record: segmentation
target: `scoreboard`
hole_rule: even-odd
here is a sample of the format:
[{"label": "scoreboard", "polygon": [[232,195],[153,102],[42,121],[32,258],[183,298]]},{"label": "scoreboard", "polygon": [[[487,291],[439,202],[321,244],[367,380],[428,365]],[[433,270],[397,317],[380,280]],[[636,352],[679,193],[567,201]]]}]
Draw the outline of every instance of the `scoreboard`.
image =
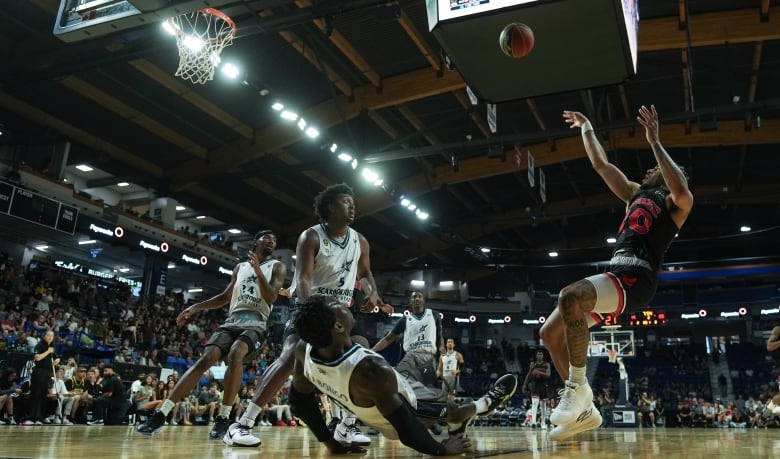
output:
[{"label": "scoreboard", "polygon": [[0,213],[6,214],[53,229],[70,234],[74,233],[79,212],[77,208],[44,196],[32,191],[4,182],[0,182]]},{"label": "scoreboard", "polygon": [[666,325],[668,322],[668,318],[666,314],[662,312],[657,312],[650,310],[644,310],[637,313],[632,313],[629,317],[629,326],[647,326]]}]

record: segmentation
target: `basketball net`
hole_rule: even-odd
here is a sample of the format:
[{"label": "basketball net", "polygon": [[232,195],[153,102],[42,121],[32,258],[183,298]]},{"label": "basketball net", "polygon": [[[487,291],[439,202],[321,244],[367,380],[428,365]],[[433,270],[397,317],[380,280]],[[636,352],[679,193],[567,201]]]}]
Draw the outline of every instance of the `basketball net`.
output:
[{"label": "basketball net", "polygon": [[193,83],[203,84],[214,79],[215,71],[221,60],[220,55],[223,49],[231,44],[236,32],[236,25],[230,17],[215,8],[205,8],[192,13],[183,14],[168,19],[163,26],[176,37],[180,61],[175,75]]},{"label": "basketball net", "polygon": [[616,363],[618,355],[618,351],[617,351],[613,349],[610,349],[606,350],[606,355],[607,353],[609,363]]}]

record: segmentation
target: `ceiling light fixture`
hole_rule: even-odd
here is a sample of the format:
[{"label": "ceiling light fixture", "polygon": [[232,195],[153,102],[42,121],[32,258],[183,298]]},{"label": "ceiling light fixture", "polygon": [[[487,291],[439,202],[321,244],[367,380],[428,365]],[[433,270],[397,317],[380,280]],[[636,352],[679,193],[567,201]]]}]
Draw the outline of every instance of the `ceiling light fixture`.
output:
[{"label": "ceiling light fixture", "polygon": [[81,164],[74,167],[77,167],[75,168],[83,172],[90,172],[94,170],[93,168],[88,165],[84,164]]},{"label": "ceiling light fixture", "polygon": [[297,120],[299,116],[295,113],[288,110],[285,110],[281,112],[280,117],[286,120],[293,121]]},{"label": "ceiling light fixture", "polygon": [[94,240],[91,240],[82,240],[78,241],[78,244],[81,245],[85,245],[94,244],[98,241]]},{"label": "ceiling light fixture", "polygon": [[120,182],[116,184],[118,185],[116,186],[121,187],[126,187],[130,185],[130,183],[126,182]]},{"label": "ceiling light fixture", "polygon": [[238,67],[231,63],[226,63],[220,67],[223,73],[224,74],[228,77],[232,79],[236,79],[240,73],[240,69]]}]

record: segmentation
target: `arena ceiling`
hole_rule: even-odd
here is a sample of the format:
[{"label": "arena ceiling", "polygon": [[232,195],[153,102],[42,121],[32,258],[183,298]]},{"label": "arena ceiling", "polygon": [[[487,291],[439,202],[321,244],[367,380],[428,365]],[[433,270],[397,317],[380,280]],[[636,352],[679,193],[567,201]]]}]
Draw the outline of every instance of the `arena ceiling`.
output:
[{"label": "arena ceiling", "polygon": [[[174,77],[178,56],[174,42],[156,23],[84,41],[65,43],[52,35],[58,1],[16,0],[0,9],[0,121],[6,134],[0,140],[21,156],[34,145],[71,141],[69,164],[89,162],[114,176],[89,185],[110,186],[120,179],[174,198],[186,206],[226,223],[205,230],[274,228],[281,233],[280,243],[292,246],[301,230],[313,224],[312,198],[327,185],[345,181],[356,189],[358,218],[354,226],[371,240],[374,270],[441,267],[471,279],[496,270],[511,272],[517,282],[533,282],[536,276],[560,283],[560,267],[588,267],[609,257],[608,237],[615,234],[623,209],[589,165],[579,137],[561,122],[563,108],[584,111],[600,128],[609,157],[636,181],[654,164],[642,131],[634,121],[639,105],[655,103],[662,117],[661,140],[674,159],[690,171],[696,207],[666,259],[681,266],[701,267],[725,261],[732,264],[773,263],[780,259],[780,182],[778,178],[780,129],[780,8],[768,0],[640,1],[638,76],[621,84],[523,99],[499,104],[499,132],[489,133],[484,104],[470,105],[462,76],[443,67],[439,46],[428,30],[423,0],[394,2],[281,0],[228,2],[222,9],[239,23],[239,35],[222,57],[241,63],[243,84],[219,76],[206,85],[195,85]],[[347,148],[380,172],[386,186],[376,188],[326,150],[332,141]],[[525,169],[514,164],[514,144],[530,149],[546,176],[547,202],[528,183]],[[322,132],[320,139],[312,140],[269,108],[275,99],[295,108]],[[398,203],[404,194],[431,215],[423,222]],[[499,144],[507,159],[488,158],[488,149]]]}]

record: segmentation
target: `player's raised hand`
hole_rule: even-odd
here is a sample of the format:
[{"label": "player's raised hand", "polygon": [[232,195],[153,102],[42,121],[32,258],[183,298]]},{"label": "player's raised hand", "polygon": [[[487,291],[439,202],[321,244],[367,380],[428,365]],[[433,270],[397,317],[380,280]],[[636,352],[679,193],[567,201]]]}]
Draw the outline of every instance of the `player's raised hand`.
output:
[{"label": "player's raised hand", "polygon": [[570,128],[579,128],[588,121],[588,118],[583,115],[582,113],[574,111],[564,110],[563,115],[564,121],[568,124],[570,124]]},{"label": "player's raised hand", "polygon": [[651,146],[659,142],[659,129],[658,114],[654,105],[652,105],[649,109],[644,105],[639,108],[639,116],[637,116],[637,120],[646,130],[646,137],[648,142]]}]

